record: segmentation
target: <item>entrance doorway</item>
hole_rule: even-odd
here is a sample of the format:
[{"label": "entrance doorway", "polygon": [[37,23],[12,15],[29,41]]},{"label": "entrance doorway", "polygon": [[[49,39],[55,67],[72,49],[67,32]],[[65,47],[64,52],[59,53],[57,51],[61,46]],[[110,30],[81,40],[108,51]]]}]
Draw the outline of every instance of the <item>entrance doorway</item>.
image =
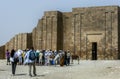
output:
[{"label": "entrance doorway", "polygon": [[97,42],[92,42],[92,60],[97,60]]}]

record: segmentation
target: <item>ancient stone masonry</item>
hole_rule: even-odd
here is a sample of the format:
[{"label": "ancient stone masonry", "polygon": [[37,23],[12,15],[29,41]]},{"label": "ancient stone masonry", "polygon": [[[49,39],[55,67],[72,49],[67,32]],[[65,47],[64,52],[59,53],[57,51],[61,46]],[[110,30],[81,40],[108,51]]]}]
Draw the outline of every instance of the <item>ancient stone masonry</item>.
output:
[{"label": "ancient stone masonry", "polygon": [[5,46],[5,50],[7,50],[8,48],[9,51],[13,49],[17,50],[20,49],[25,50],[26,48],[30,48],[32,45],[32,41],[31,37],[32,39],[32,34],[30,33],[21,33],[19,34],[14,37],[8,42],[7,42]]},{"label": "ancient stone masonry", "polygon": [[62,28],[63,30],[62,19],[62,13],[57,11],[48,11],[50,12],[45,12],[45,15],[42,17],[43,18],[39,20],[37,27],[35,27],[32,33],[33,37],[33,46],[37,49],[50,49],[54,50],[59,49],[63,49],[63,42],[62,44],[63,36],[63,32]]},{"label": "ancient stone masonry", "polygon": [[0,47],[0,59],[4,59],[5,57],[5,53],[4,49],[5,51],[5,46],[4,45]]},{"label": "ancient stone masonry", "polygon": [[68,50],[68,49],[74,54],[76,54],[81,56],[81,59],[92,59],[92,48],[93,43],[96,43],[97,45],[97,59],[117,59],[118,57],[118,34],[118,11],[119,7],[117,6],[107,6],[103,7],[97,7],[79,8],[73,8],[72,12],[65,12],[51,11],[45,12],[43,17],[39,21],[37,27],[34,29],[33,34],[33,38],[37,41],[33,41],[34,45],[37,49],[50,49],[54,50],[56,49],[61,50],[59,49]]},{"label": "ancient stone masonry", "polygon": [[82,8],[74,8],[73,11],[73,20],[74,34],[75,48],[75,52],[79,53],[83,59],[91,59],[92,57],[92,43],[95,42],[97,43],[97,55],[98,59],[117,59],[117,56],[118,52],[116,51],[118,48],[118,29],[118,23],[117,25],[118,20],[117,15],[118,17],[118,7],[108,6],[110,7],[98,7]]},{"label": "ancient stone masonry", "polygon": [[[120,30],[119,32],[120,26],[120,8],[118,8],[118,13],[117,18],[118,16],[118,21],[115,23],[118,24],[118,53],[119,51],[118,55],[119,60],[120,58],[120,40],[119,42],[120,38]],[[116,28],[116,30],[117,30],[117,29]]]},{"label": "ancient stone masonry", "polygon": [[[12,38],[5,46],[6,49],[13,49],[11,48],[20,49],[24,49],[28,47],[32,46],[36,49],[42,50],[44,49],[61,50],[70,50],[71,53],[75,55],[79,55],[81,59],[85,59],[89,60],[94,59],[120,59],[120,53],[118,49],[120,49],[120,24],[120,10],[119,6],[103,6],[99,7],[91,7],[77,8],[73,8],[71,12],[49,11],[46,11],[41,19],[39,19],[37,26],[33,29],[32,33],[28,34],[19,34]],[[23,42],[24,40],[24,44]]]}]

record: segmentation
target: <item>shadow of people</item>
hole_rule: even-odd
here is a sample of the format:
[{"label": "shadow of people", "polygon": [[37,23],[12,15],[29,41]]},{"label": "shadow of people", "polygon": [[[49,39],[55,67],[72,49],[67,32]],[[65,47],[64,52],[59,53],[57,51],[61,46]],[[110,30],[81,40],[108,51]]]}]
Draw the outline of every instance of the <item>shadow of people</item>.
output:
[{"label": "shadow of people", "polygon": [[24,74],[15,74],[15,76],[24,76],[28,74],[26,73],[22,73]]},{"label": "shadow of people", "polygon": [[31,76],[34,77],[44,77],[46,75],[37,75],[35,76]]}]

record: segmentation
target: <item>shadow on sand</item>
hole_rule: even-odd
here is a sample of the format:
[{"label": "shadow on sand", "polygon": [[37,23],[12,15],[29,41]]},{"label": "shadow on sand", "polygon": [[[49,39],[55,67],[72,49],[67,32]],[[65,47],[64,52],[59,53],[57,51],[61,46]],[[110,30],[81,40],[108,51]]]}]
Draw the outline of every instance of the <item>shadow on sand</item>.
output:
[{"label": "shadow on sand", "polygon": [[46,75],[37,75],[35,76],[31,76],[34,77],[44,77]]},{"label": "shadow on sand", "polygon": [[[16,74],[13,76],[26,76],[27,74],[28,73],[25,73],[21,74]],[[46,75],[37,75],[35,76],[31,76],[34,77],[44,77]]]},{"label": "shadow on sand", "polygon": [[0,69],[0,71],[5,71],[7,70]]},{"label": "shadow on sand", "polygon": [[22,74],[15,74],[15,76],[24,76],[28,74],[24,73]]}]

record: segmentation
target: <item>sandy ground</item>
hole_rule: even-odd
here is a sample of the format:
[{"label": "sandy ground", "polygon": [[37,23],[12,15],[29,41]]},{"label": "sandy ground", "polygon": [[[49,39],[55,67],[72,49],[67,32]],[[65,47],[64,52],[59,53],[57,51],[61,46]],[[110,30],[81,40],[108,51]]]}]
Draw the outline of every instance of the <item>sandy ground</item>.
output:
[{"label": "sandy ground", "polygon": [[55,66],[36,66],[37,72],[37,76],[30,77],[28,74],[28,66],[20,65],[22,66],[18,65],[17,64],[16,74],[14,77],[11,73],[11,65],[6,65],[6,61],[4,60],[0,60],[0,79],[120,79],[120,60],[99,60],[95,61],[87,60],[81,60],[79,65],[75,60],[74,63],[69,66],[60,67],[58,64],[55,68]]}]

